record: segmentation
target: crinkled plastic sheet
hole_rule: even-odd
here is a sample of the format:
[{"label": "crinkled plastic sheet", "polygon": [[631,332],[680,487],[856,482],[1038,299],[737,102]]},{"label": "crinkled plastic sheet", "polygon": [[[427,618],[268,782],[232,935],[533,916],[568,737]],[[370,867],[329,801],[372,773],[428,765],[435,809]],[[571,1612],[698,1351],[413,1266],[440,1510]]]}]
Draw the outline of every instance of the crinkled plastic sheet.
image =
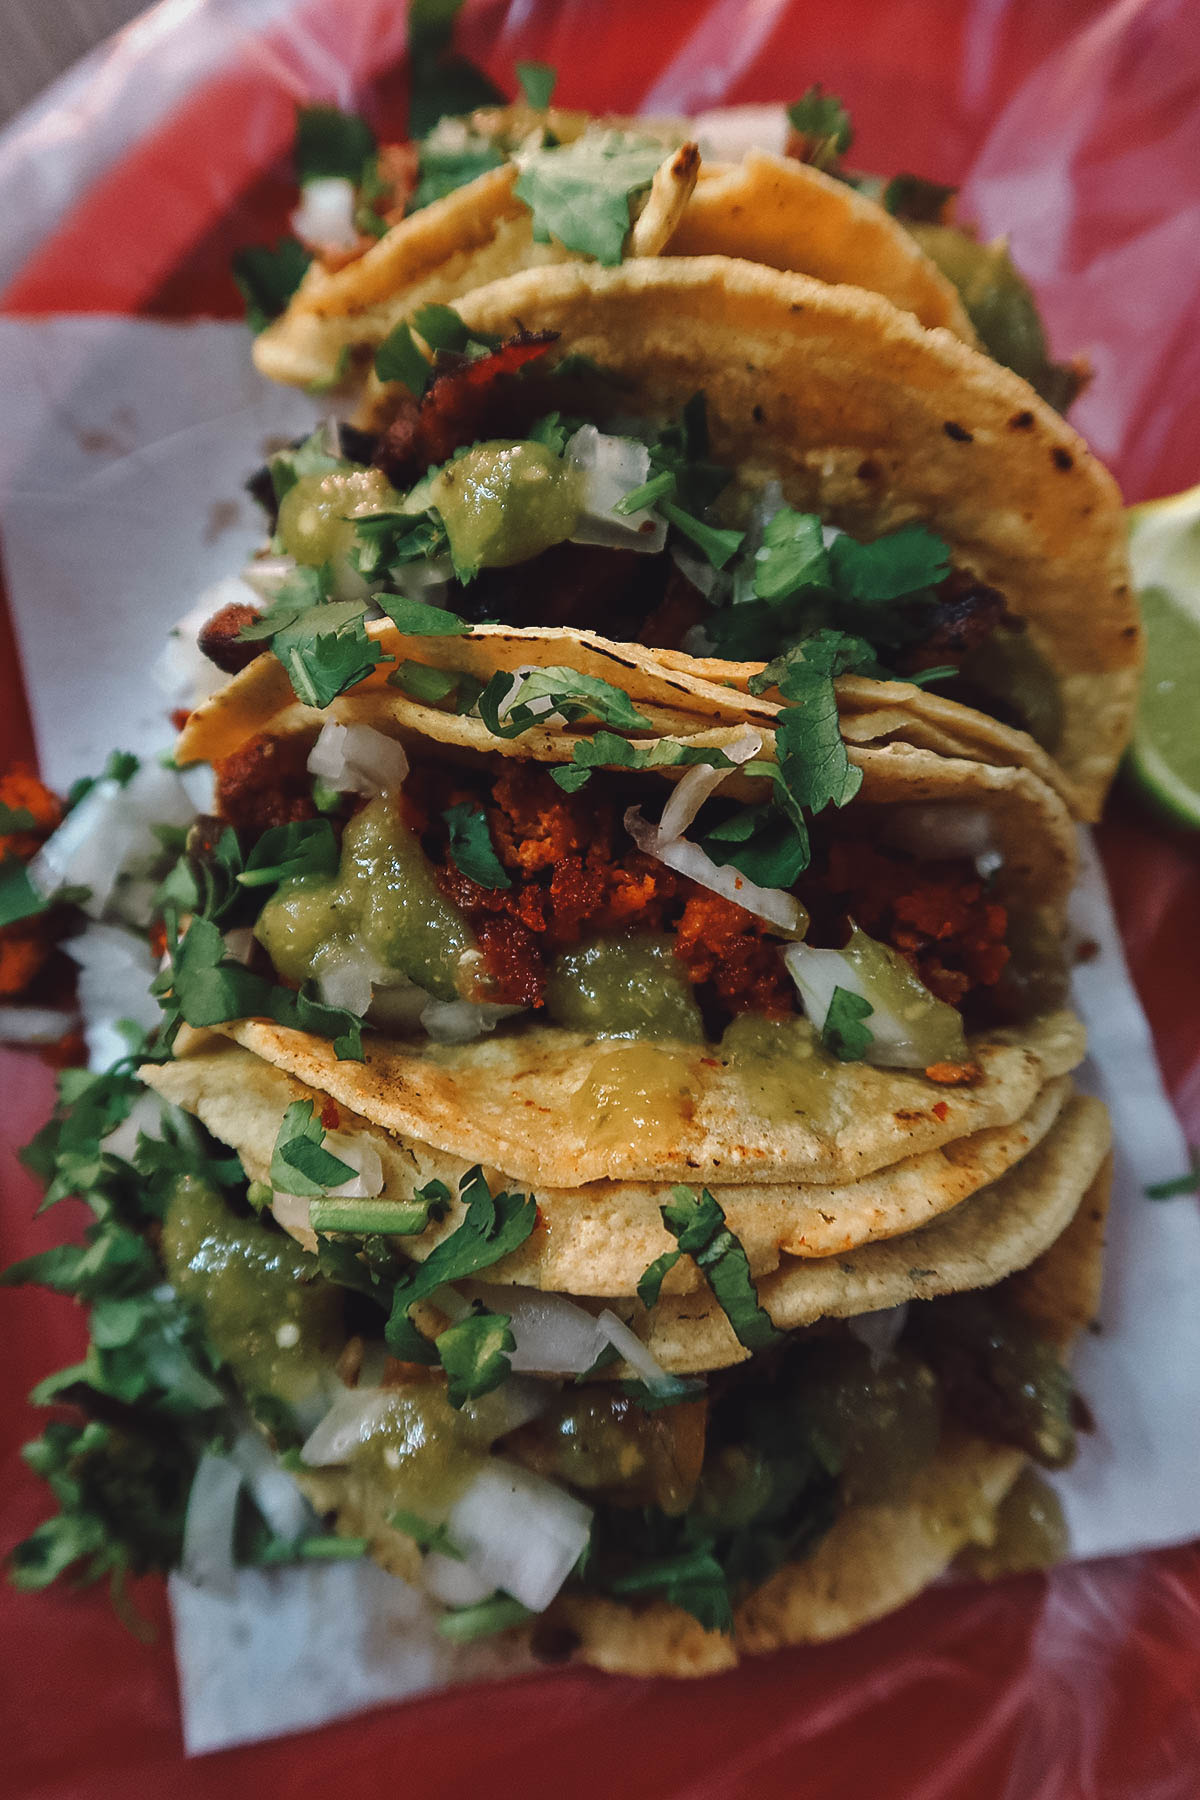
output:
[{"label": "crinkled plastic sheet", "polygon": [[[368,1794],[394,1778],[423,1795],[626,1792],[673,1800],[740,1794],[957,1800],[1190,1800],[1200,1789],[1200,1556],[1194,1548],[1064,1569],[992,1590],[942,1588],[855,1639],[817,1651],[790,1652],[701,1686],[610,1680],[576,1671],[440,1695],[301,1739],[180,1766],[168,1656],[125,1637],[101,1601],[4,1597],[6,1760],[21,1795],[325,1793]],[[793,96],[816,78],[846,99],[860,127],[853,161],[963,182],[963,211],[990,232],[1005,230],[1038,291],[1057,352],[1088,351],[1097,376],[1074,416],[1136,499],[1200,479],[1200,30],[1194,0],[1122,0],[1106,7],[1018,0],[787,3],[783,0],[517,1],[469,7],[463,45],[505,84],[518,57],[556,62],[564,104],[672,111]],[[322,96],[390,117],[404,32],[400,8],[373,0],[166,0],[65,80],[0,139],[0,268],[7,311],[230,315],[227,250],[282,223],[293,101]],[[1152,837],[1126,812],[1108,828],[1107,848],[1130,955],[1190,1137],[1200,1138],[1200,1018],[1194,926],[1200,887],[1194,847]],[[74,1328],[62,1309],[21,1296],[25,1335],[9,1365],[22,1383],[64,1359]],[[43,1074],[4,1057],[6,1112],[17,1142],[46,1102]],[[42,1502],[9,1481],[3,1530],[28,1530]],[[6,1209],[14,1220],[29,1209],[28,1185],[5,1170]],[[5,1258],[46,1241],[47,1231],[16,1225]],[[11,695],[0,712],[0,743],[16,741],[21,715]],[[6,1445],[28,1429],[6,1402]]]}]

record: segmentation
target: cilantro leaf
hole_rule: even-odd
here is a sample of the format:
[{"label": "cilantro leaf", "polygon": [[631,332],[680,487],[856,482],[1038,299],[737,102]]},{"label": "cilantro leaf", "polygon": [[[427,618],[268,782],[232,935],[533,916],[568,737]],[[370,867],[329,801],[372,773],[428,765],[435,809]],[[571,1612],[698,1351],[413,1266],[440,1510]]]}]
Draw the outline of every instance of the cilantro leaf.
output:
[{"label": "cilantro leaf", "polygon": [[699,841],[713,862],[720,866],[732,865],[749,880],[762,887],[790,889],[810,862],[809,836],[802,820],[796,821],[768,802],[742,808],[704,834]]},{"label": "cilantro leaf", "polygon": [[553,66],[542,62],[520,61],[515,64],[515,71],[525,102],[533,109],[543,111],[549,107],[557,78],[557,73]]},{"label": "cilantro leaf", "polygon": [[658,767],[703,764],[718,768],[734,767],[725,753],[714,747],[697,747],[662,739],[648,745],[639,744],[610,732],[599,730],[591,737],[578,740],[573,744],[571,764],[550,769],[551,778],[565,791],[574,793],[584,786],[595,768],[620,767],[640,770]]},{"label": "cilantro leaf", "polygon": [[326,1133],[312,1101],[297,1101],[288,1105],[281,1122],[272,1153],[269,1174],[273,1186],[282,1191],[310,1198],[323,1196],[330,1189],[353,1179],[356,1170],[323,1147]]},{"label": "cilantro leaf", "polygon": [[733,1627],[733,1614],[727,1578],[710,1545],[700,1545],[674,1556],[650,1559],[611,1579],[607,1584],[612,1593],[635,1594],[656,1591],[697,1618],[708,1630],[729,1633]]},{"label": "cilantro leaf", "polygon": [[821,1031],[823,1045],[839,1060],[845,1062],[863,1060],[873,1043],[873,1034],[863,1022],[873,1014],[874,1008],[866,999],[851,991],[838,986],[834,990]]},{"label": "cilantro leaf", "polygon": [[256,335],[281,314],[303,278],[312,260],[311,254],[293,237],[283,237],[273,246],[246,246],[235,253],[232,264],[233,277],[246,305],[246,323]]},{"label": "cilantro leaf", "polygon": [[362,1061],[362,1020],[349,1010],[328,1005],[320,999],[313,982],[306,982],[298,991],[276,986],[268,986],[264,1012],[278,1023],[332,1039],[335,1055],[340,1060]]},{"label": "cilantro leaf", "polygon": [[854,137],[854,129],[848,112],[836,96],[824,92],[821,83],[813,85],[794,103],[787,108],[787,116],[794,130],[806,140],[804,160],[821,169],[834,170],[839,159],[851,148]]},{"label": "cilantro leaf", "polygon": [[408,320],[401,320],[380,343],[374,356],[374,371],[382,382],[400,382],[418,397],[424,394],[432,374],[432,365],[429,358],[418,345]]},{"label": "cilantro leaf", "polygon": [[466,876],[481,886],[490,890],[509,889],[512,884],[495,851],[486,819],[481,809],[465,801],[447,809],[441,814],[449,830],[449,854],[456,867]]},{"label": "cilantro leaf", "polygon": [[783,1337],[759,1303],[743,1246],[726,1224],[724,1211],[706,1187],[699,1197],[687,1186],[675,1186],[672,1200],[661,1208],[663,1222],[677,1241],[678,1249],[655,1260],[638,1285],[639,1296],[647,1306],[656,1304],[663,1277],[681,1254],[689,1254],[706,1277],[739,1342],[750,1351],[764,1350]]},{"label": "cilantro leaf", "polygon": [[440,1634],[455,1643],[468,1643],[520,1626],[536,1616],[520,1602],[510,1597],[501,1595],[470,1606],[449,1611],[439,1620],[437,1628]]},{"label": "cilantro leaf", "polygon": [[451,142],[439,143],[435,135],[420,145],[418,152],[419,180],[406,209],[411,214],[504,164],[507,159],[502,150],[485,138],[472,136],[464,143]]},{"label": "cilantro leaf", "polygon": [[861,543],[844,534],[835,539],[829,550],[830,563],[838,590],[849,599],[877,603],[896,599],[939,585],[950,571],[950,558],[947,543],[925,526],[914,524],[903,527],[869,543]]},{"label": "cilantro leaf", "polygon": [[50,901],[33,887],[26,865],[13,856],[0,863],[0,927],[39,915],[49,909]]},{"label": "cilantro leaf", "polygon": [[6,804],[0,803],[0,836],[35,831],[36,822],[32,813],[27,808],[14,808]]},{"label": "cilantro leaf", "polygon": [[802,514],[782,505],[765,525],[762,547],[755,554],[754,593],[764,600],[779,600],[804,587],[828,586],[830,582],[829,558],[824,543],[820,518],[813,514]]},{"label": "cilantro leaf", "polygon": [[511,1355],[516,1347],[509,1315],[493,1312],[477,1304],[471,1314],[442,1331],[434,1341],[439,1360],[448,1378],[447,1397],[453,1407],[459,1408],[468,1400],[478,1398],[499,1386],[511,1373]]},{"label": "cilantro leaf", "polygon": [[794,805],[817,813],[830,803],[841,807],[854,797],[862,783],[862,771],[850,764],[840,730],[833,678],[875,658],[866,640],[824,628],[774,662],[749,682],[754,693],[775,685],[789,703],[776,720],[776,745],[780,773]]},{"label": "cilantro leaf", "polygon": [[374,597],[377,602],[402,632],[410,635],[429,636],[463,635],[470,632],[471,626],[459,616],[448,610],[399,595],[380,593]]},{"label": "cilantro leaf", "polygon": [[[544,721],[550,712],[556,712],[570,723],[588,716],[623,730],[650,729],[650,721],[636,711],[629,696],[621,689],[599,678],[587,676],[563,666],[533,668],[520,677],[520,684],[513,693],[513,675],[502,670],[491,678],[477,699],[478,712],[493,735],[510,739]],[[535,702],[550,701],[550,705],[535,706]]]},{"label": "cilantro leaf", "polygon": [[663,145],[650,139],[617,131],[587,134],[567,144],[525,150],[517,159],[520,169],[514,192],[531,208],[535,241],[545,243],[555,238],[568,249],[592,257],[607,267],[620,263],[631,224],[630,202],[648,189],[664,157]]},{"label": "cilantro leaf", "polygon": [[365,678],[385,658],[380,646],[368,638],[365,627],[365,605],[362,601],[324,602],[297,613],[287,607],[274,609],[241,635],[270,638],[270,648],[287,672],[297,698],[306,704],[321,708]]},{"label": "cilantro leaf", "polygon": [[329,105],[314,105],[298,108],[294,159],[297,178],[301,184],[323,177],[340,177],[360,185],[365,166],[375,153],[376,143],[374,133],[364,118]]},{"label": "cilantro leaf", "polygon": [[538,1211],[533,1197],[505,1191],[493,1196],[478,1165],[460,1181],[460,1194],[467,1204],[463,1223],[433,1249],[425,1261],[402,1274],[396,1283],[390,1315],[385,1332],[386,1341],[395,1354],[406,1360],[428,1360],[432,1353],[429,1344],[413,1326],[408,1316],[411,1306],[433,1294],[441,1285],[479,1273],[522,1245],[535,1227]]},{"label": "cilantro leaf", "polygon": [[712,526],[672,501],[662,500],[658,503],[660,513],[698,547],[713,566],[721,570],[736,555],[744,541],[745,532]]},{"label": "cilantro leaf", "polygon": [[389,1515],[388,1524],[414,1539],[420,1549],[427,1552],[433,1551],[457,1561],[464,1561],[463,1554],[449,1537],[447,1526],[444,1522],[434,1525],[417,1514],[399,1507]]},{"label": "cilantro leaf", "polygon": [[402,661],[388,677],[388,685],[397,688],[419,702],[433,704],[443,701],[456,692],[460,679],[457,673],[440,669],[414,661]]},{"label": "cilantro leaf", "polygon": [[244,868],[235,878],[246,889],[274,886],[300,875],[328,875],[334,873],[338,864],[338,845],[332,828],[326,818],[296,822],[268,829],[259,839],[246,859]]}]

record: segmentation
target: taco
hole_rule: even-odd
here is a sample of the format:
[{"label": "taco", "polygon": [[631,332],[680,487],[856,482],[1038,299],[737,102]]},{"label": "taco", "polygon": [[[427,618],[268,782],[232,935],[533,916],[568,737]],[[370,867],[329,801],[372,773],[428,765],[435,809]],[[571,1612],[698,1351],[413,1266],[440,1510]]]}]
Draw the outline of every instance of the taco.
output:
[{"label": "taco", "polygon": [[[931,1263],[848,1291],[837,1270],[813,1264],[815,1324],[778,1334],[742,1276],[729,1280],[736,1238],[714,1258],[692,1244],[751,1357],[704,1379],[673,1374],[618,1317],[636,1302],[586,1308],[550,1295],[536,1304],[447,1274],[486,1254],[489,1232],[503,1234],[533,1201],[468,1177],[472,1221],[460,1226],[437,1282],[421,1288],[373,1234],[323,1237],[319,1260],[201,1180],[177,1180],[166,1201],[159,1242],[167,1276],[205,1330],[217,1361],[317,1511],[389,1569],[449,1609],[444,1627],[458,1639],[509,1627],[529,1632],[536,1652],[629,1672],[699,1674],[783,1644],[837,1636],[904,1602],[971,1544],[989,1546],[993,1568],[1033,1566],[1062,1551],[1062,1529],[1031,1544],[1029,1515],[1003,1518],[1003,1503],[1029,1460],[1060,1469],[1073,1456],[1075,1411],[1063,1361],[1072,1338],[1094,1312],[1107,1185],[1103,1108],[1076,1100],[1037,1151],[945,1222],[859,1254],[863,1277],[880,1252]],[[983,1209],[976,1230],[954,1234],[968,1208]],[[943,1298],[912,1297],[937,1272]],[[887,1297],[887,1310],[856,1311],[867,1297]],[[428,1367],[435,1346],[445,1373]]]},{"label": "taco", "polygon": [[[1023,728],[1055,759],[1063,790],[1084,817],[1096,815],[1130,728],[1142,644],[1116,487],[1079,438],[1020,382],[947,335],[923,331],[880,299],[743,263],[679,257],[605,269],[567,263],[476,290],[455,314],[434,307],[420,322],[440,348],[432,364],[412,337],[410,380],[422,397],[397,388],[367,434],[318,439],[273,459],[266,486],[277,550],[246,577],[278,604],[232,648],[229,669],[320,597],[383,606],[397,619],[427,618],[432,603],[465,620],[593,632],[647,649],[659,669],[775,699],[797,680],[794,661],[823,657],[853,689],[855,711],[898,700],[872,684],[886,678],[935,683],[985,715],[972,726],[985,758],[1009,760]],[[904,696],[932,730],[945,698]]]}]

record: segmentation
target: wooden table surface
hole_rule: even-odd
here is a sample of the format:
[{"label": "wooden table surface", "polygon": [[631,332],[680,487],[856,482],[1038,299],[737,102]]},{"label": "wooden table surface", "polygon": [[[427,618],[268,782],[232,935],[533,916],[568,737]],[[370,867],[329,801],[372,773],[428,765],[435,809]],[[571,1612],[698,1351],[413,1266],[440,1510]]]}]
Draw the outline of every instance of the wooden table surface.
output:
[{"label": "wooden table surface", "polygon": [[0,126],[80,57],[147,7],[146,0],[0,0],[0,45],[4,45],[0,63]]}]

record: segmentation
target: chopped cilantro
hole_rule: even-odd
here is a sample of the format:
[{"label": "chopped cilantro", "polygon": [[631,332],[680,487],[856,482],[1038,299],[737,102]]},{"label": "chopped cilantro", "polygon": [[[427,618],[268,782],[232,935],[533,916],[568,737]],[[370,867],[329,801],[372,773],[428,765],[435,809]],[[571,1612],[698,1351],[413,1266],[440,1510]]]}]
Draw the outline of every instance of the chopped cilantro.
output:
[{"label": "chopped cilantro", "polygon": [[[268,612],[242,630],[241,637],[267,640],[272,651],[287,672],[297,698],[310,706],[323,707],[365,678],[385,657],[379,646],[366,636],[364,601],[324,601],[300,608],[293,599],[291,581]],[[304,575],[318,575],[317,571],[305,570]]]},{"label": "chopped cilantro", "polygon": [[873,1035],[864,1021],[873,1014],[874,1008],[864,997],[839,986],[834,989],[821,1031],[823,1045],[839,1060],[845,1062],[862,1060],[867,1054],[873,1042]]},{"label": "chopped cilantro", "polygon": [[444,1522],[434,1525],[417,1514],[405,1509],[397,1509],[390,1514],[387,1522],[391,1527],[404,1533],[414,1539],[420,1549],[425,1552],[434,1551],[453,1560],[464,1561],[463,1554],[451,1540]]},{"label": "chopped cilantro", "polygon": [[36,822],[32,813],[27,808],[16,808],[0,803],[0,837],[12,834],[32,832],[36,829]]},{"label": "chopped cilantro", "polygon": [[572,143],[527,149],[517,157],[520,169],[514,191],[531,208],[535,241],[547,242],[555,238],[568,249],[610,266],[620,263],[631,224],[630,203],[648,189],[665,155],[662,144],[640,136],[614,131],[586,134]]},{"label": "chopped cilantro", "polygon": [[787,108],[788,119],[795,131],[806,140],[804,160],[816,167],[832,171],[853,143],[854,132],[849,113],[836,96],[826,93],[818,82],[810,87],[799,100]]},{"label": "chopped cilantro", "polygon": [[33,887],[26,866],[13,856],[0,863],[0,928],[43,913],[49,908],[50,901]]},{"label": "chopped cilantro", "polygon": [[1193,1151],[1192,1158],[1193,1166],[1189,1172],[1163,1181],[1145,1186],[1144,1193],[1147,1198],[1157,1201],[1166,1200],[1189,1194],[1200,1192],[1200,1156]]},{"label": "chopped cilantro", "polygon": [[469,1400],[478,1398],[498,1387],[511,1373],[511,1355],[516,1347],[509,1316],[491,1311],[477,1304],[472,1313],[442,1331],[435,1341],[439,1361],[448,1378],[447,1397],[453,1407],[459,1408]]},{"label": "chopped cilantro", "polygon": [[385,1333],[389,1348],[402,1359],[428,1362],[435,1352],[414,1326],[409,1317],[410,1307],[433,1294],[441,1285],[477,1274],[524,1244],[537,1222],[537,1206],[531,1196],[503,1191],[493,1196],[478,1165],[460,1181],[460,1194],[466,1205],[466,1215],[456,1230],[438,1244],[423,1262],[404,1272],[395,1283],[391,1312]]},{"label": "chopped cilantro", "polygon": [[400,382],[418,397],[424,393],[433,371],[430,360],[418,345],[412,329],[407,320],[401,320],[388,334],[376,351],[374,361],[375,373],[382,382]]},{"label": "chopped cilantro", "polygon": [[449,854],[456,867],[466,876],[480,886],[492,890],[509,889],[512,884],[496,853],[486,819],[481,809],[464,801],[447,809],[441,814],[449,830]]},{"label": "chopped cilantro", "polygon": [[410,635],[429,636],[463,635],[470,632],[471,626],[452,611],[399,595],[381,593],[375,596],[377,602],[402,632]]},{"label": "chopped cilantro", "polygon": [[[491,678],[477,699],[478,712],[493,735],[510,739],[541,723],[553,711],[571,723],[588,716],[623,730],[650,729],[650,721],[636,711],[629,696],[621,689],[601,679],[584,675],[567,667],[553,666],[531,669],[520,677],[519,686],[513,692],[513,676],[503,670]],[[539,701],[550,701],[550,706],[535,706]]]},{"label": "chopped cilantro", "polygon": [[410,1202],[321,1197],[313,1199],[310,1208],[310,1222],[314,1231],[320,1233],[336,1232],[357,1235],[417,1235],[424,1231],[432,1218],[441,1218],[446,1203],[431,1197],[424,1198],[419,1191]]},{"label": "chopped cilantro", "polygon": [[754,592],[763,600],[774,601],[789,596],[804,587],[830,585],[829,556],[824,545],[821,522],[817,515],[799,513],[783,505],[766,524],[762,545],[755,555]]},{"label": "chopped cilantro", "polygon": [[438,1623],[438,1632],[455,1643],[468,1643],[522,1625],[536,1616],[520,1602],[507,1596],[497,1596],[472,1606],[456,1609],[446,1613]]},{"label": "chopped cilantro", "polygon": [[745,533],[737,530],[713,527],[672,501],[660,500],[658,504],[661,514],[699,548],[710,563],[720,570],[736,555],[744,541]]},{"label": "chopped cilantro", "polygon": [[299,875],[325,875],[334,873],[338,863],[338,844],[327,818],[295,822],[268,829],[259,839],[246,859],[244,868],[235,878],[245,888],[276,886]]},{"label": "chopped cilantro", "polygon": [[732,865],[749,880],[762,887],[790,889],[811,860],[808,834],[803,822],[788,816],[775,805],[761,803],[739,809],[724,821],[708,830],[699,840],[704,850],[718,866]]},{"label": "chopped cilantro", "polygon": [[374,133],[364,118],[329,105],[314,105],[298,108],[294,159],[297,178],[301,184],[318,178],[333,177],[348,179],[357,186],[361,183],[365,167],[377,150]]},{"label": "chopped cilantro", "polygon": [[607,1586],[616,1594],[660,1592],[672,1603],[690,1612],[710,1631],[731,1632],[733,1625],[733,1615],[726,1575],[709,1546],[700,1545],[677,1555],[650,1559],[611,1579]]},{"label": "chopped cilantro", "polygon": [[835,676],[860,668],[864,661],[874,665],[874,653],[863,639],[824,628],[775,661],[749,683],[756,694],[774,685],[789,703],[776,720],[776,746],[781,777],[794,803],[815,813],[831,803],[841,807],[854,797],[862,783],[862,771],[850,764],[840,731],[834,682]]},{"label": "chopped cilantro", "polygon": [[638,1285],[638,1296],[648,1308],[657,1303],[664,1277],[683,1254],[690,1254],[706,1277],[739,1342],[751,1352],[768,1348],[782,1337],[758,1301],[745,1250],[726,1223],[723,1209],[706,1187],[698,1199],[693,1189],[678,1185],[672,1189],[674,1199],[661,1208],[663,1222],[679,1244],[676,1251],[664,1253],[649,1266]]},{"label": "chopped cilantro", "polygon": [[[445,551],[447,540],[445,530],[439,518],[433,513],[416,514],[396,512],[382,512],[353,518],[354,542],[351,553],[351,560],[360,573],[368,577],[375,577],[381,569],[389,570],[396,580],[398,566],[429,559]],[[376,595],[376,600],[382,602],[383,597]]]},{"label": "chopped cilantro", "polygon": [[295,237],[283,237],[273,246],[246,246],[235,254],[232,265],[234,280],[246,304],[246,323],[256,335],[281,314],[303,278],[312,260],[311,255]]},{"label": "chopped cilantro", "polygon": [[665,1380],[658,1382],[652,1387],[642,1380],[626,1379],[619,1384],[622,1392],[646,1412],[652,1413],[668,1407],[700,1398],[706,1393],[706,1382],[700,1377],[667,1376]]},{"label": "chopped cilantro", "polygon": [[861,543],[844,534],[835,539],[829,550],[830,563],[838,589],[846,598],[874,603],[897,599],[938,585],[949,573],[950,561],[947,543],[926,527],[917,524],[905,526],[870,543]]},{"label": "chopped cilantro", "polygon": [[330,1189],[353,1179],[356,1170],[323,1147],[326,1133],[311,1101],[296,1101],[287,1107],[276,1138],[270,1162],[270,1179],[275,1189],[309,1198],[323,1196]]},{"label": "chopped cilantro", "polygon": [[420,145],[418,153],[419,180],[407,208],[409,213],[417,211],[503,164],[507,160],[501,149],[483,137],[468,137],[465,142],[439,142],[436,134]]},{"label": "chopped cilantro", "polygon": [[549,64],[532,61],[519,62],[515,63],[515,71],[525,102],[533,109],[543,111],[549,107],[557,78],[556,70]]},{"label": "chopped cilantro", "polygon": [[661,469],[640,486],[626,494],[614,503],[612,510],[619,515],[627,516],[652,506],[665,497],[669,498],[675,492],[676,478],[674,472],[668,469]]},{"label": "chopped cilantro", "polygon": [[402,661],[388,677],[388,684],[400,690],[419,702],[433,704],[443,701],[455,693],[459,684],[459,674],[413,661]]},{"label": "chopped cilantro", "polygon": [[703,764],[718,768],[734,766],[724,752],[715,747],[695,747],[664,739],[646,745],[638,744],[616,734],[601,730],[592,737],[577,740],[573,743],[571,764],[551,769],[551,777],[564,791],[574,792],[583,787],[596,768],[619,767],[641,770],[658,767]]}]

